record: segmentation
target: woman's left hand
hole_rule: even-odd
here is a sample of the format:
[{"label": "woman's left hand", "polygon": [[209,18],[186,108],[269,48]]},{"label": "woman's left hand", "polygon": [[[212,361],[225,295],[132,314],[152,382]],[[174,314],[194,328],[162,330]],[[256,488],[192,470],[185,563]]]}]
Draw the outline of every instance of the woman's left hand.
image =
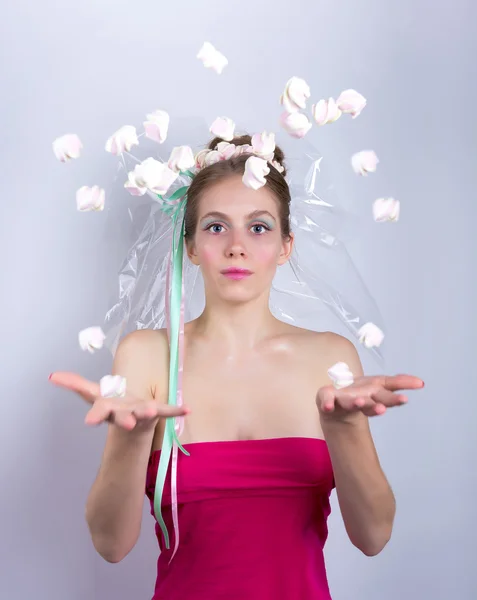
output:
[{"label": "woman's left hand", "polygon": [[402,374],[393,376],[364,376],[356,378],[352,385],[338,389],[331,385],[320,388],[316,400],[321,419],[336,421],[347,421],[357,413],[362,413],[369,417],[381,415],[390,407],[400,406],[407,403],[408,397],[398,391],[420,389],[425,385],[422,380],[414,376]]}]

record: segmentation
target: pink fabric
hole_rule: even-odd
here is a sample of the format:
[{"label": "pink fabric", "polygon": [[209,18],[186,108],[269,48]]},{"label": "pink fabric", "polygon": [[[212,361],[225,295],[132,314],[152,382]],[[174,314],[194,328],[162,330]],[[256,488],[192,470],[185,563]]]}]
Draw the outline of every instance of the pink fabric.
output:
[{"label": "pink fabric", "polygon": [[[330,600],[323,553],[323,549],[327,536],[327,518],[330,512],[329,496],[334,486],[332,467],[326,444],[323,440],[297,437],[259,440],[229,441],[185,444],[190,456],[179,453],[177,486],[180,530],[179,548],[169,565],[174,546],[161,552],[157,564],[157,578],[153,600]],[[160,450],[150,456],[147,475],[146,490],[154,517],[153,501]],[[163,514],[168,530],[172,532],[171,465],[169,465],[163,499]],[[156,532],[160,549],[165,547],[162,532],[156,522]]]}]

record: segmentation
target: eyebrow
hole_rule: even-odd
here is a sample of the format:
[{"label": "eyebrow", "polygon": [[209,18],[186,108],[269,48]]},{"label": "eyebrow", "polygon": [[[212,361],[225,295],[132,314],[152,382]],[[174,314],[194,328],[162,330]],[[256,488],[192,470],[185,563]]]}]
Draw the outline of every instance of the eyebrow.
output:
[{"label": "eyebrow", "polygon": [[[246,216],[246,220],[251,220],[258,217],[266,215],[270,217],[273,221],[277,221],[270,212],[265,210],[256,210]],[[226,221],[230,218],[227,215],[221,212],[213,211],[206,214],[200,219],[201,221],[206,218],[213,218],[220,219]]]}]

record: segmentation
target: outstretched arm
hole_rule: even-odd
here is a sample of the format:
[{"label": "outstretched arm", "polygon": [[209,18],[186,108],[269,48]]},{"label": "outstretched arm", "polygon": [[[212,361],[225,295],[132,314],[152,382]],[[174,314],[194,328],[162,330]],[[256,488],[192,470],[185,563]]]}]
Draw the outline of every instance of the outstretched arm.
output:
[{"label": "outstretched arm", "polygon": [[406,375],[391,377],[364,377],[358,354],[353,344],[345,338],[332,334],[330,355],[335,358],[334,362],[346,362],[354,376],[354,385],[337,390],[332,386],[319,389],[317,401],[322,428],[332,462],[338,499],[346,530],[352,543],[368,556],[374,556],[383,549],[391,537],[396,507],[394,495],[381,467],[369,427],[368,416],[381,415],[388,407],[401,405],[407,402],[406,396],[394,392],[404,389],[417,389],[423,386],[423,382],[417,378]]}]

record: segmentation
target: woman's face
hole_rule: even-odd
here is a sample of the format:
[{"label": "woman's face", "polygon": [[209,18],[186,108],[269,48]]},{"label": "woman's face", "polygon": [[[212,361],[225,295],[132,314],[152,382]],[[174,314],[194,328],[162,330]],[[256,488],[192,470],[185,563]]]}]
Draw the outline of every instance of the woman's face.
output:
[{"label": "woman's face", "polygon": [[271,192],[265,186],[256,191],[243,185],[241,176],[232,176],[210,188],[202,197],[199,204],[197,225],[194,238],[188,242],[187,247],[190,260],[201,268],[208,297],[212,294],[226,301],[242,303],[258,297],[269,290],[278,265],[284,264],[288,259],[292,249],[293,235],[290,240],[284,239],[281,234],[278,204]]}]

